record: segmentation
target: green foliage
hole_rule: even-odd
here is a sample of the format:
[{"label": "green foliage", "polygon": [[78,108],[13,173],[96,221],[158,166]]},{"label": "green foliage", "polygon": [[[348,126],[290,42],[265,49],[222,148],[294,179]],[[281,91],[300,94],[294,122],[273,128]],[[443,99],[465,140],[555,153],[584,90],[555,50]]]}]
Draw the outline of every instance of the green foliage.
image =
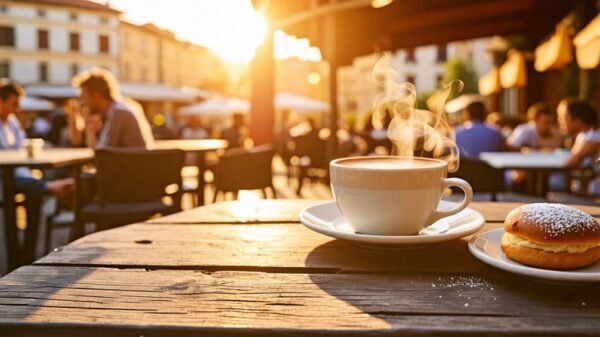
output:
[{"label": "green foliage", "polygon": [[[474,93],[478,93],[478,88],[476,75],[474,71],[470,65],[466,64],[463,60],[456,58],[447,61],[445,65],[445,73],[442,81],[446,84],[456,79],[461,80],[464,84],[462,94]],[[450,95],[449,99],[455,98],[462,93],[452,92]]]}]

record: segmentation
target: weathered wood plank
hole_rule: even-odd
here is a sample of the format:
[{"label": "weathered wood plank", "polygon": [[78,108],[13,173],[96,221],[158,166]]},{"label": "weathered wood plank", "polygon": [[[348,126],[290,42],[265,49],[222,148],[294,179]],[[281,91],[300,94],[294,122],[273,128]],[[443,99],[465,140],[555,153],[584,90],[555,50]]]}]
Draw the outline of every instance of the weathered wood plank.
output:
[{"label": "weathered wood plank", "polygon": [[[468,206],[471,208],[478,211],[483,214],[487,222],[503,222],[510,211],[524,204],[519,202],[473,202]],[[600,217],[600,207],[595,206],[583,205],[570,205],[570,206],[578,208],[586,212],[595,217]]]},{"label": "weathered wood plank", "polygon": [[29,266],[20,269],[0,280],[0,330],[3,335],[70,335],[104,331],[119,331],[118,335],[127,335],[166,332],[183,336],[207,333],[226,335],[345,335],[349,334],[398,335],[509,335],[513,336],[550,335],[593,335],[600,331],[600,285],[556,286],[514,278],[507,274],[439,274],[419,273],[367,275],[361,274],[274,274],[251,272],[213,272],[170,270],[149,271],[130,269],[64,267],[58,268]]},{"label": "weathered wood plank", "polygon": [[[263,200],[237,201],[217,203],[168,216],[149,220],[145,223],[162,224],[201,224],[246,223],[250,224],[261,223],[294,223],[299,222],[298,213],[305,207],[327,201],[319,200],[299,200]],[[472,202],[469,207],[478,211],[483,214],[488,222],[503,222],[510,211],[524,204],[519,202]],[[600,207],[583,205],[571,205],[583,210],[596,217],[600,217]]]},{"label": "weathered wood plank", "polygon": [[[306,272],[314,271],[335,273],[340,272],[436,271],[445,272],[454,271],[489,272],[493,269],[473,257],[467,250],[467,238],[434,245],[426,249],[404,252],[377,251],[358,247],[348,242],[331,238],[312,231],[299,224],[233,225],[165,225],[136,224],[92,234],[58,249],[36,262],[45,265],[113,266],[124,267],[235,270],[285,271]],[[484,230],[494,228],[500,224],[489,224]]]},{"label": "weathered wood plank", "polygon": [[148,220],[146,223],[161,224],[195,224],[208,223],[212,224],[235,223],[287,223],[291,222],[295,223],[299,222],[298,215],[302,208],[323,202],[323,200],[306,200],[302,199],[292,200],[258,200],[221,202],[163,217]]}]

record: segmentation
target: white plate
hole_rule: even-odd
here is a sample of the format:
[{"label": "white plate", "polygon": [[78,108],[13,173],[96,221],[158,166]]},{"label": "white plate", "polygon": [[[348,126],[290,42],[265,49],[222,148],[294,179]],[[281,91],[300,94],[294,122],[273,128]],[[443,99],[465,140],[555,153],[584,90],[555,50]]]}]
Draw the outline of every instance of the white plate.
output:
[{"label": "white plate", "polygon": [[500,269],[527,277],[554,282],[600,282],[600,262],[588,267],[572,271],[559,271],[536,268],[524,265],[510,259],[505,255],[501,248],[501,239],[505,232],[503,228],[497,228],[475,236],[471,239],[468,246],[469,250],[475,257],[488,264]]},{"label": "white plate", "polygon": [[[381,250],[411,250],[425,248],[432,244],[457,239],[476,232],[484,226],[485,220],[481,214],[473,209],[467,208],[456,214],[439,220],[416,235],[399,236],[375,235],[356,233],[348,223],[339,210],[335,202],[327,202],[304,208],[299,215],[300,220],[307,228],[328,236],[349,241],[359,246]],[[449,209],[456,204],[451,202],[441,201],[438,209],[442,210]]]}]

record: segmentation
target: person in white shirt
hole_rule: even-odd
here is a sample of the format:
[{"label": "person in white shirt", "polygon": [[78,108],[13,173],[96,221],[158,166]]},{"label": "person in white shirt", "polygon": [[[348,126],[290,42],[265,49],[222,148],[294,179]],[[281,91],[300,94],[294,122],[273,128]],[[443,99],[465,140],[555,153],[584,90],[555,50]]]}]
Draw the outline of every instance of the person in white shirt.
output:
[{"label": "person in white shirt", "polygon": [[522,124],[516,127],[507,140],[507,146],[512,150],[520,150],[524,148],[535,149],[554,149],[560,147],[562,143],[562,138],[554,124],[555,119],[551,109],[543,103],[536,103],[529,108],[527,114],[530,120],[528,123]]},{"label": "person in white shirt", "polygon": [[[44,195],[49,194],[57,196],[63,196],[73,190],[74,182],[72,178],[50,181],[35,178],[31,176],[28,169],[24,167],[18,167],[14,173],[14,184],[16,193],[24,193],[26,200],[25,204],[27,219],[27,227],[25,233],[25,242],[20,259],[20,264],[28,264],[34,261],[35,246],[39,230],[40,210]],[[24,142],[25,134],[16,116],[20,112],[19,101],[24,94],[24,90],[17,82],[7,79],[0,79],[0,150],[14,150],[22,148]],[[5,212],[14,212],[14,210],[10,210],[4,209]]]}]

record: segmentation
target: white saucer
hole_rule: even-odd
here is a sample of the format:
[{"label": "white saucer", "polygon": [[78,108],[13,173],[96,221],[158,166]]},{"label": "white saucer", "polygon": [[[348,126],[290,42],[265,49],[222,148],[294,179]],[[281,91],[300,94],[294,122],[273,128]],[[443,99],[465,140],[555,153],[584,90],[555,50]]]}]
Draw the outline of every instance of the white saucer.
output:
[{"label": "white saucer", "polygon": [[547,281],[563,283],[567,282],[600,282],[600,262],[588,267],[572,271],[559,271],[535,268],[524,265],[510,259],[505,255],[501,248],[501,239],[505,232],[503,228],[497,228],[475,236],[471,239],[468,246],[469,250],[475,257],[488,264],[500,269],[513,273],[519,274],[523,276]]},{"label": "white saucer", "polygon": [[[299,214],[300,220],[307,228],[328,236],[349,241],[359,246],[380,250],[412,250],[424,248],[432,244],[457,239],[476,232],[484,226],[485,220],[481,214],[473,209],[467,208],[456,214],[439,220],[416,235],[399,236],[373,235],[356,233],[348,223],[339,210],[335,201],[305,207]],[[438,210],[450,209],[456,204],[451,202],[441,201]]]}]

